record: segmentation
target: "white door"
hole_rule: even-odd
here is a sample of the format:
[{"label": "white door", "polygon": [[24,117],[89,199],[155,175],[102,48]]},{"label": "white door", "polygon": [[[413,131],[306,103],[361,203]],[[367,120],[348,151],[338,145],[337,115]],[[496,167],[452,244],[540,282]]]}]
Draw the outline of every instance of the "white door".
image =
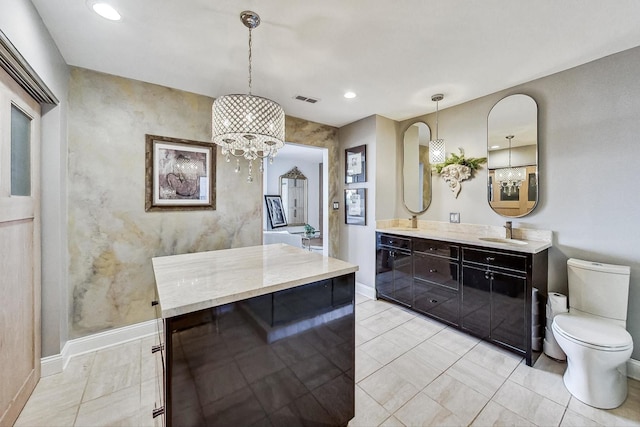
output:
[{"label": "white door", "polygon": [[41,344],[40,329],[40,128],[40,106],[10,77],[0,68],[0,385],[0,425],[12,425],[18,416],[39,380]]}]

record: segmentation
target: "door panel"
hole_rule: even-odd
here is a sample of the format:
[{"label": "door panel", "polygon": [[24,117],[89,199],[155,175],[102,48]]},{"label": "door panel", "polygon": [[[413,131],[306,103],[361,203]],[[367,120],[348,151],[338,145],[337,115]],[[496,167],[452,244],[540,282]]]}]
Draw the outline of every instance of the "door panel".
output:
[{"label": "door panel", "polygon": [[0,425],[12,425],[15,421],[35,387],[40,376],[40,348],[41,344],[40,327],[40,190],[39,186],[40,150],[40,106],[4,72],[0,70],[0,302],[0,375],[2,385],[0,389]]}]

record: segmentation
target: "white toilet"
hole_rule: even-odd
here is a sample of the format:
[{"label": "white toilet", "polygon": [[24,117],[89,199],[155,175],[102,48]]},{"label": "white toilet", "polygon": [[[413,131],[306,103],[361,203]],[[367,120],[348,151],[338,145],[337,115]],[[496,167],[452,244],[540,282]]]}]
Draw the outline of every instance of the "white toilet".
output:
[{"label": "white toilet", "polygon": [[571,394],[579,400],[593,407],[604,409],[610,409],[620,406],[627,397],[626,361],[630,358],[633,348],[632,338],[626,329],[630,267],[604,264],[573,259],[569,259],[568,264],[569,312],[555,316],[552,326],[553,333],[559,345],[567,356],[567,367],[564,377],[564,383]]}]

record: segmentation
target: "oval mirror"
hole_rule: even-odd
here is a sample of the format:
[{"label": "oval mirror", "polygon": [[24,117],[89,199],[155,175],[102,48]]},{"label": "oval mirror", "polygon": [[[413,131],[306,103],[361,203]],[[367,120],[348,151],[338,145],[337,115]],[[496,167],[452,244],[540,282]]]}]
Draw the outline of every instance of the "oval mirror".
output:
[{"label": "oval mirror", "polygon": [[413,214],[420,214],[426,211],[431,202],[431,167],[429,163],[429,151],[430,129],[426,123],[421,122],[417,122],[409,126],[404,132],[403,153],[403,200],[406,208]]},{"label": "oval mirror", "polygon": [[506,217],[521,217],[530,213],[537,206],[538,196],[537,103],[530,96],[520,94],[505,97],[493,106],[488,117],[488,201],[492,209],[497,213]]}]

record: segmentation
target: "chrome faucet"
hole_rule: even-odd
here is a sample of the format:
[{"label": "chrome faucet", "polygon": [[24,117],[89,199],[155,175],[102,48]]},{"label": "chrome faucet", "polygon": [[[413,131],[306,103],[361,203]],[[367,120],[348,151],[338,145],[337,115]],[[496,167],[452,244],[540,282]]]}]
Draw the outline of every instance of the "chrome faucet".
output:
[{"label": "chrome faucet", "polygon": [[506,223],[504,226],[506,229],[506,238],[508,239],[512,239],[512,221],[506,221]]},{"label": "chrome faucet", "polygon": [[411,228],[417,228],[417,215],[412,215],[411,219],[410,217],[411,223]]}]

